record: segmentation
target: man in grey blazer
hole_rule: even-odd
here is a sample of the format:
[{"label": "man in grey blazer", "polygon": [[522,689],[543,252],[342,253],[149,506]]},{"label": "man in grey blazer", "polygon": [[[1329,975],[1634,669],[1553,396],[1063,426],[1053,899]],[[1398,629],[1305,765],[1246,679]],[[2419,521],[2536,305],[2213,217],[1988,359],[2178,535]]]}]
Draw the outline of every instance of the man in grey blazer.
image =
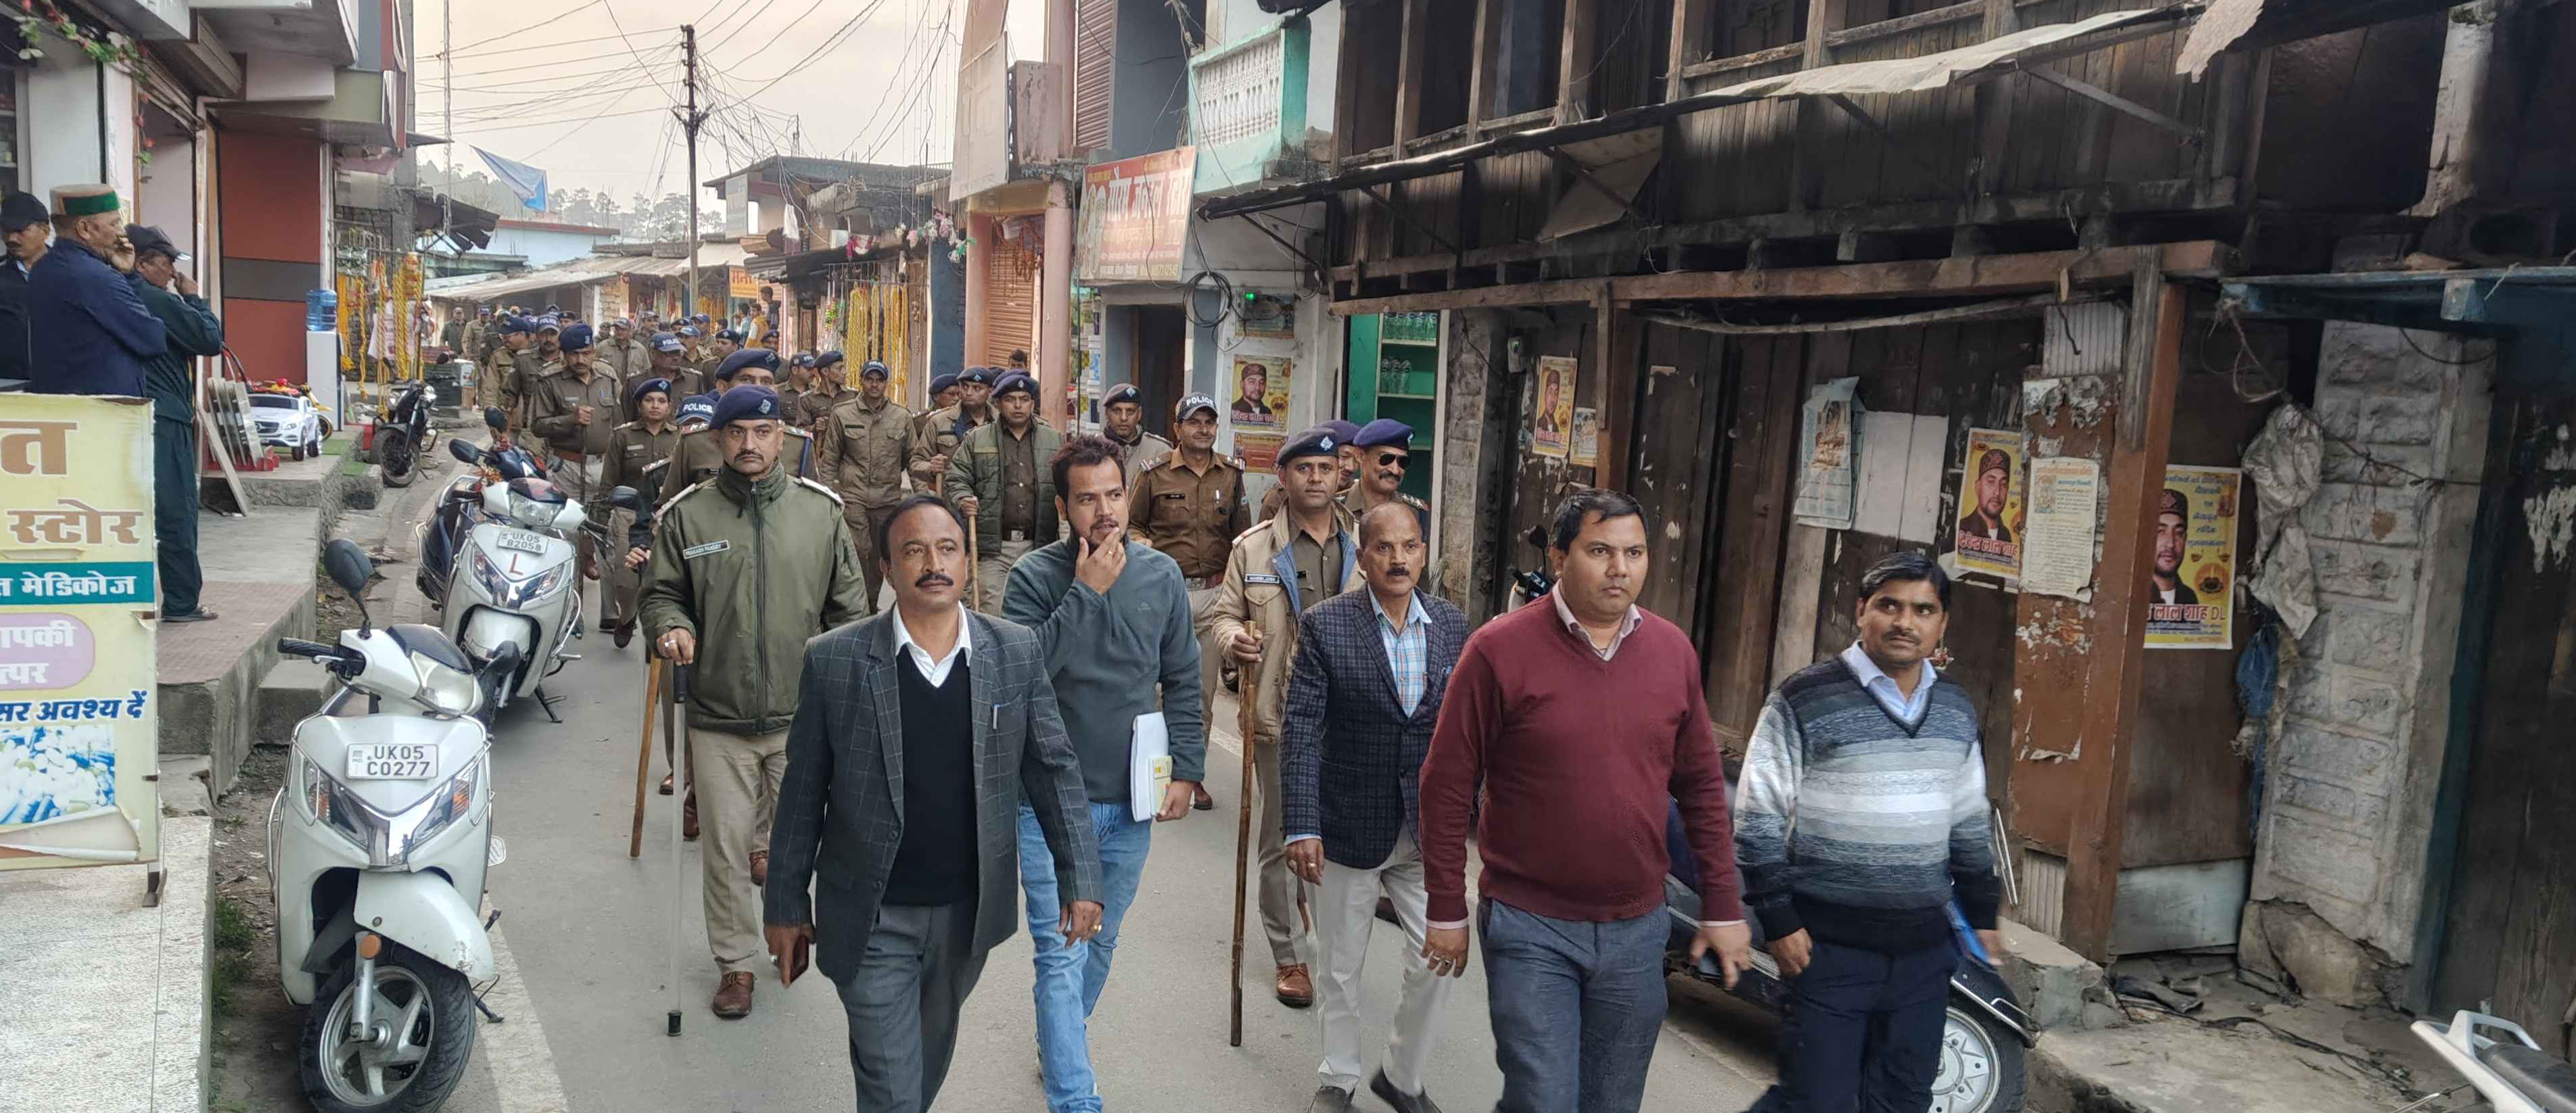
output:
[{"label": "man in grey blazer", "polygon": [[1024,792],[1042,828],[1060,883],[1062,937],[1081,942],[1096,934],[1102,913],[1100,870],[1089,802],[1034,634],[1019,625],[964,610],[959,597],[969,564],[963,521],[945,500],[926,494],[904,499],[879,527],[876,552],[898,597],[894,609],[816,636],[808,644],[771,843],[765,906],[766,937],[784,983],[802,971],[809,945],[844,1002],[860,1113],[921,1113],[934,1102],[953,1053],[959,1016],[989,951],[1017,930],[1018,816]]},{"label": "man in grey blazer", "polygon": [[1402,992],[1387,1049],[1369,1084],[1373,1093],[1399,1113],[1438,1113],[1423,1084],[1441,1012],[1462,964],[1433,964],[1425,954],[1427,895],[1418,839],[1418,780],[1448,683],[1469,631],[1458,608],[1416,588],[1427,556],[1417,514],[1402,501],[1388,501],[1359,516],[1357,565],[1367,585],[1317,604],[1301,614],[1279,738],[1285,853],[1290,869],[1314,888],[1311,908],[1318,944],[1316,986],[1324,1051],[1308,1113],[1347,1113],[1362,1075],[1361,980],[1380,894],[1389,899],[1404,936]]}]

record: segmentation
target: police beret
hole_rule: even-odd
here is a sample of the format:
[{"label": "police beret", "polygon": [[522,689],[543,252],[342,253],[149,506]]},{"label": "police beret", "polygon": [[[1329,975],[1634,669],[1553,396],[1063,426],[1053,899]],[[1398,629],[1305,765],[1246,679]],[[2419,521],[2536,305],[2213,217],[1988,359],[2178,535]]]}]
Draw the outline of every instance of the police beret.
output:
[{"label": "police beret", "polygon": [[2179,490],[2167,487],[2162,493],[2159,512],[2159,517],[2166,513],[2189,518],[2189,504],[2187,496]]},{"label": "police beret", "polygon": [[702,422],[711,420],[714,410],[715,403],[712,397],[705,395],[693,395],[681,401],[679,408],[679,420],[683,422],[694,419]]},{"label": "police beret", "polygon": [[1176,404],[1174,416],[1175,423],[1183,421],[1200,409],[1206,409],[1213,418],[1222,414],[1216,398],[1206,394],[1194,393],[1185,396]]},{"label": "police beret", "polygon": [[1332,456],[1346,441],[1340,434],[1326,426],[1317,426],[1290,437],[1276,453],[1276,462],[1283,467],[1296,459],[1313,456]]},{"label": "police beret", "polygon": [[759,385],[749,385],[727,391],[717,399],[711,421],[712,426],[720,427],[742,420],[780,419],[785,409],[778,394],[771,388]]},{"label": "police beret", "polygon": [[932,375],[929,384],[930,393],[934,395],[952,389],[958,385],[959,377],[958,372],[942,371]]},{"label": "police beret", "polygon": [[1104,407],[1121,403],[1127,403],[1141,405],[1141,392],[1134,384],[1121,384],[1110,389],[1103,400]]},{"label": "police beret", "polygon": [[792,364],[797,367],[804,368],[810,368],[816,366],[815,357],[810,353],[797,353],[792,358]]},{"label": "police beret", "polygon": [[656,351],[677,353],[683,350],[679,337],[669,332],[659,332],[653,335],[652,344]]},{"label": "police beret", "polygon": [[828,367],[837,363],[846,363],[846,358],[843,353],[837,350],[828,350],[812,355],[812,365],[819,368]]},{"label": "police beret", "polygon": [[861,365],[860,373],[863,378],[871,377],[881,379],[889,378],[889,369],[882,361],[874,360],[869,360]]},{"label": "police beret", "polygon": [[637,381],[629,390],[629,401],[640,402],[644,394],[658,392],[668,395],[672,388],[672,380],[656,377]]},{"label": "police beret", "polygon": [[695,322],[706,322],[710,321],[709,315],[703,312],[699,312],[691,315],[689,319]]},{"label": "police beret", "polygon": [[1036,394],[1036,383],[1030,376],[1019,372],[1009,372],[1002,376],[999,382],[995,384],[993,393],[996,398],[1015,392],[1026,392],[1034,398]]},{"label": "police beret", "polygon": [[718,381],[731,380],[742,368],[759,367],[775,373],[781,365],[777,355],[769,349],[757,348],[744,348],[728,355],[719,366],[713,377]]},{"label": "police beret", "polygon": [[592,346],[594,337],[592,327],[586,324],[576,323],[560,329],[559,346],[563,351],[572,352],[585,351]]},{"label": "police beret", "polygon": [[1410,426],[1391,418],[1377,418],[1361,428],[1350,442],[1362,448],[1389,447],[1408,448],[1414,433]]},{"label": "police beret", "polygon": [[719,330],[713,335],[717,338],[739,343],[743,340],[739,331],[727,328]]},{"label": "police beret", "polygon": [[532,323],[523,317],[511,313],[500,318],[500,325],[504,334],[517,333],[524,333],[533,331]]},{"label": "police beret", "polygon": [[2003,471],[2009,473],[2011,469],[2010,457],[2000,449],[1988,449],[1981,454],[1977,471],[1979,476],[1988,471]]},{"label": "police beret", "polygon": [[973,366],[965,369],[959,376],[959,384],[964,385],[990,385],[994,382],[993,369],[980,366]]},{"label": "police beret", "polygon": [[1337,418],[1324,421],[1314,428],[1331,432],[1338,444],[1355,443],[1361,431],[1361,427],[1356,423],[1343,419]]}]

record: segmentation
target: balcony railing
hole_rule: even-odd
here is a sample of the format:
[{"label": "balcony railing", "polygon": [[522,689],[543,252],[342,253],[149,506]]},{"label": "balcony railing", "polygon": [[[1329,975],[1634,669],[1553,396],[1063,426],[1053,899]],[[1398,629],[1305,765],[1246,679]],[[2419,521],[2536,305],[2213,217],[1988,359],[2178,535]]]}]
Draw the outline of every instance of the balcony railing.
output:
[{"label": "balcony railing", "polygon": [[1206,194],[1251,186],[1275,178],[1275,164],[1302,149],[1306,130],[1308,28],[1303,20],[1291,20],[1226,45],[1201,52],[1190,63],[1192,139],[1198,154],[1193,193]]}]

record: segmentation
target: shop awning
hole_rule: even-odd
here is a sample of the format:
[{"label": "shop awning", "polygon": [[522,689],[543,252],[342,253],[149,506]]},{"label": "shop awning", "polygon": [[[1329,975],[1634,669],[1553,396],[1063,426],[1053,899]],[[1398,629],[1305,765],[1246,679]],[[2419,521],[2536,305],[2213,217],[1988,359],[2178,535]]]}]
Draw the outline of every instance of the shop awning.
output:
[{"label": "shop awning", "polygon": [[1312,181],[1243,192],[1207,201],[1198,210],[1203,218],[1213,219],[1275,209],[1341,193],[1452,172],[1481,159],[1531,151],[1560,150],[1578,143],[1657,127],[1677,117],[1735,104],[1794,97],[1825,97],[1846,111],[1861,114],[1853,96],[1931,91],[2023,73],[2060,85],[2084,85],[2075,92],[2162,126],[2183,127],[2163,114],[2033,66],[2171,30],[2172,25],[2196,16],[2203,5],[2192,3],[2153,9],[2112,12],[2077,21],[2033,27],[1962,48],[1920,56],[1841,64],[1759,79],[1578,122],[1513,133],[1450,149],[1363,167]]},{"label": "shop awning", "polygon": [[2212,0],[2204,17],[2195,25],[2176,61],[2176,72],[2198,77],[2220,53],[2260,48],[2455,7],[2459,0]]},{"label": "shop awning", "polygon": [[511,296],[560,287],[588,285],[612,277],[610,272],[599,270],[547,269],[473,286],[456,292],[455,297],[476,302],[490,301]]}]

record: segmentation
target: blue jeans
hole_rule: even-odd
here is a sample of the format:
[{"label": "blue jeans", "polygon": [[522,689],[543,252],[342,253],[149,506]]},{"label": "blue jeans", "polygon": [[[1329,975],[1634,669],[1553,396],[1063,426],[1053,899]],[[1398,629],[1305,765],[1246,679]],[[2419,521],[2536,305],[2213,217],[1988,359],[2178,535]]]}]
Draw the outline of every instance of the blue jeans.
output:
[{"label": "blue jeans", "polygon": [[1068,946],[1058,929],[1062,910],[1053,859],[1034,811],[1024,800],[1019,807],[1020,869],[1034,951],[1035,980],[1033,992],[1043,1085],[1049,1109],[1057,1113],[1096,1113],[1102,1108],[1088,1054],[1086,1021],[1104,989],[1116,947],[1121,920],[1136,896],[1150,845],[1152,821],[1132,821],[1127,803],[1091,804],[1103,884],[1103,915],[1099,933],[1088,941]]},{"label": "blue jeans", "polygon": [[1662,907],[1635,918],[1601,923],[1553,919],[1486,898],[1478,909],[1496,1058],[1505,1083],[1496,1113],[1635,1113],[1641,1104],[1647,1071],[1667,1009],[1663,956],[1669,934]]}]

